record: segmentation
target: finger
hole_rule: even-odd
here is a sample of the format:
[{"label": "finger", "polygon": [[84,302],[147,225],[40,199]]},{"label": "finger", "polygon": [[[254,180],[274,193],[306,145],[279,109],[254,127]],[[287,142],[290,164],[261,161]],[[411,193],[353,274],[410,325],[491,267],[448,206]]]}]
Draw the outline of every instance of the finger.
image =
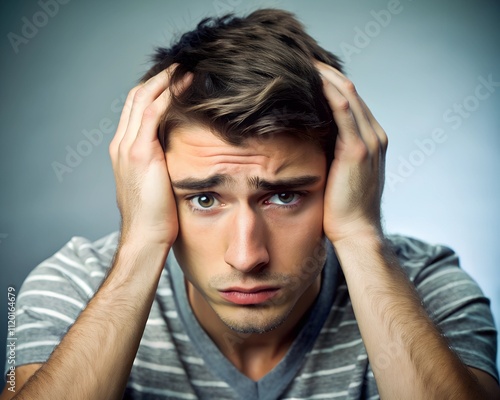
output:
[{"label": "finger", "polygon": [[158,127],[163,116],[170,102],[170,92],[167,88],[163,93],[148,106],[145,109],[142,116],[141,124],[139,128],[135,142],[150,143],[158,140],[157,133],[158,135]]},{"label": "finger", "polygon": [[383,150],[386,151],[388,146],[388,137],[385,131],[373,115],[371,111],[365,103],[363,99],[361,97],[360,100],[362,103],[365,109],[366,114],[370,121],[370,122],[376,133]]},{"label": "finger", "polygon": [[130,117],[130,113],[132,106],[133,99],[135,95],[135,92],[139,89],[140,84],[129,91],[124,105],[121,113],[117,129],[113,138],[109,146],[109,152],[113,161],[117,155],[119,145],[122,140],[127,128],[128,122]]},{"label": "finger", "polygon": [[317,66],[320,72],[331,84],[335,86],[340,93],[348,100],[350,108],[358,129],[357,134],[360,135],[363,140],[371,151],[375,151],[378,150],[379,144],[379,140],[371,121],[367,114],[366,106],[358,94],[354,84],[342,74],[334,68],[322,63],[317,62]]},{"label": "finger", "polygon": [[165,91],[168,86],[171,74],[176,68],[177,64],[173,64],[167,69],[162,71],[148,80],[138,88],[133,97],[129,119],[125,133],[120,143],[120,147],[127,147],[131,145],[136,138],[142,121],[144,110]]},{"label": "finger", "polygon": [[[137,136],[137,140],[143,142],[152,142],[158,140],[158,127],[170,103],[171,95],[171,90],[168,88],[155,100],[144,110],[139,130]],[[192,82],[193,74],[188,72],[175,87],[172,89],[176,95],[180,94]]]},{"label": "finger", "polygon": [[[375,131],[380,141],[384,148],[387,148],[388,142],[388,138],[386,133],[377,120],[373,115],[373,114],[362,98],[358,95],[359,100],[367,117]],[[343,73],[336,69],[332,67],[322,63],[324,67],[329,69],[339,76],[345,80],[349,80]]]},{"label": "finger", "polygon": [[347,143],[357,142],[361,139],[356,121],[353,114],[348,100],[328,78],[322,75],[324,93],[330,106],[335,122],[339,129],[339,137]]},{"label": "finger", "polygon": [[[362,98],[358,94],[358,98],[363,108],[364,112],[375,132],[384,151],[387,149],[388,143],[388,137],[385,131],[374,116],[370,109],[366,104]],[[325,68],[329,69],[346,81],[348,79],[343,73],[336,69],[325,64],[321,63]]]}]

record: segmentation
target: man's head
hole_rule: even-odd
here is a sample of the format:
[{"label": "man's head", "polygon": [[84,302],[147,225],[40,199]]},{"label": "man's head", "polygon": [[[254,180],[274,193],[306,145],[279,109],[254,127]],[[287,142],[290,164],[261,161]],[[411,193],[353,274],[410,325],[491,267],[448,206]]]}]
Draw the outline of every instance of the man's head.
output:
[{"label": "man's head", "polygon": [[195,30],[186,33],[169,48],[158,48],[154,57],[155,65],[143,76],[144,81],[175,63],[179,64],[171,79],[171,86],[176,85],[188,71],[193,73],[193,80],[188,89],[173,98],[159,131],[159,137],[164,149],[168,149],[169,134],[173,128],[188,124],[204,126],[228,143],[239,145],[248,137],[285,133],[316,144],[326,153],[328,162],[333,158],[333,151],[337,130],[330,109],[322,91],[322,81],[313,63],[317,59],[340,70],[341,66],[338,58],[318,45],[316,41],[306,33],[303,26],[291,13],[282,10],[265,9],[256,11],[244,18],[229,15],[219,18],[207,18],[200,22]]},{"label": "man's head", "polygon": [[155,57],[156,65],[144,76],[144,80],[175,63],[179,64],[171,79],[171,87],[181,81],[187,72],[193,73],[192,83],[181,93],[173,97],[159,130],[159,136],[166,153],[167,164],[176,199],[180,228],[174,251],[185,275],[191,304],[195,313],[205,327],[216,314],[225,325],[237,331],[251,333],[266,332],[301,317],[317,296],[320,286],[320,273],[325,260],[323,228],[323,196],[329,162],[332,158],[337,129],[322,90],[322,82],[312,60],[317,59],[339,68],[338,58],[318,46],[291,14],[276,10],[259,10],[244,18],[228,17],[202,21],[196,30],[185,34],[169,49],[159,49]]}]

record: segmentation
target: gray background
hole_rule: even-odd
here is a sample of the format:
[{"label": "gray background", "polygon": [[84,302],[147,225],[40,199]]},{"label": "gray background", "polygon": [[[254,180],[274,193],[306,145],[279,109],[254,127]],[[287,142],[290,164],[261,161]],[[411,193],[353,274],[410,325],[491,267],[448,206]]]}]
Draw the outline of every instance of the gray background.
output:
[{"label": "gray background", "polygon": [[[262,6],[282,7],[295,12],[321,44],[346,60],[346,68],[365,100],[390,136],[390,144],[387,164],[388,178],[404,172],[399,181],[387,186],[384,196],[384,213],[387,230],[450,245],[460,254],[463,268],[475,278],[491,300],[496,322],[500,321],[499,237],[500,171],[500,89],[496,87],[487,99],[476,102],[472,97],[481,77],[500,82],[500,59],[499,5],[496,0],[459,1],[401,0],[398,12],[384,28],[376,20],[372,11],[387,10],[388,1],[253,1],[231,0],[199,1],[95,1],[71,0],[45,19],[39,2],[6,0],[0,4],[1,102],[0,115],[0,343],[4,343],[7,324],[7,286],[18,288],[29,271],[76,235],[96,239],[118,228],[119,215],[115,205],[114,183],[107,148],[113,133],[104,134],[103,142],[88,149],[82,148],[83,130],[97,129],[108,117],[116,126],[123,97],[146,69],[154,46],[169,43],[173,33],[193,27],[201,17],[232,11],[243,12]],[[89,152],[71,171],[57,178],[52,162],[66,163],[67,146]],[[445,140],[426,155],[420,152],[415,140],[429,139],[436,128],[442,130]],[[13,47],[8,35],[22,35],[25,18],[41,25],[26,42]],[[460,120],[443,117],[447,110],[465,100],[472,112]],[[357,29],[371,33],[365,44],[356,41]],[[399,171],[404,163],[414,163],[412,170]],[[345,49],[358,43],[359,48],[349,55]]]}]

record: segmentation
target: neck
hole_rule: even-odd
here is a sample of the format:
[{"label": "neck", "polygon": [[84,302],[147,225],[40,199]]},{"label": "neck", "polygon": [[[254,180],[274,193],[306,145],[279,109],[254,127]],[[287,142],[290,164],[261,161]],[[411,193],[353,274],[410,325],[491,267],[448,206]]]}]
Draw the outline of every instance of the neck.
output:
[{"label": "neck", "polygon": [[297,301],[290,314],[282,324],[269,332],[261,333],[239,333],[229,328],[218,316],[204,298],[192,284],[186,280],[186,287],[189,301],[194,314],[200,324],[227,359],[241,372],[253,380],[257,380],[261,378],[276,366],[286,354],[288,350],[300,331],[306,315],[320,292],[321,284],[321,273]]}]

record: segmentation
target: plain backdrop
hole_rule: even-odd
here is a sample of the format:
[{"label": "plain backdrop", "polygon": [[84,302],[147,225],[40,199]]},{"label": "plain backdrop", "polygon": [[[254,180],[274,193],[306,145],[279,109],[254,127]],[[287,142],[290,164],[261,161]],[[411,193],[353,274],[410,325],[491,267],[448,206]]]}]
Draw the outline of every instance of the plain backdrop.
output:
[{"label": "plain backdrop", "polygon": [[[500,321],[500,206],[500,83],[500,59],[499,4],[496,0],[304,1],[183,0],[179,1],[119,1],[73,0],[54,6],[55,0],[27,1],[4,0],[0,4],[1,103],[0,117],[0,343],[5,343],[7,328],[7,289],[10,285],[18,290],[29,271],[64,245],[73,235],[96,239],[119,228],[119,214],[116,207],[113,176],[108,154],[108,146],[118,120],[124,97],[149,66],[149,57],[155,46],[169,44],[174,34],[192,28],[203,17],[233,12],[242,14],[260,7],[284,8],[296,13],[319,43],[344,59],[347,72],[390,138],[387,166],[387,184],[383,204],[386,230],[448,245],[459,253],[462,266],[479,284],[490,299],[496,322]],[[86,145],[85,133],[95,129],[107,130],[100,143]],[[66,159],[73,151],[85,154],[79,158],[73,157],[71,167]]]}]

